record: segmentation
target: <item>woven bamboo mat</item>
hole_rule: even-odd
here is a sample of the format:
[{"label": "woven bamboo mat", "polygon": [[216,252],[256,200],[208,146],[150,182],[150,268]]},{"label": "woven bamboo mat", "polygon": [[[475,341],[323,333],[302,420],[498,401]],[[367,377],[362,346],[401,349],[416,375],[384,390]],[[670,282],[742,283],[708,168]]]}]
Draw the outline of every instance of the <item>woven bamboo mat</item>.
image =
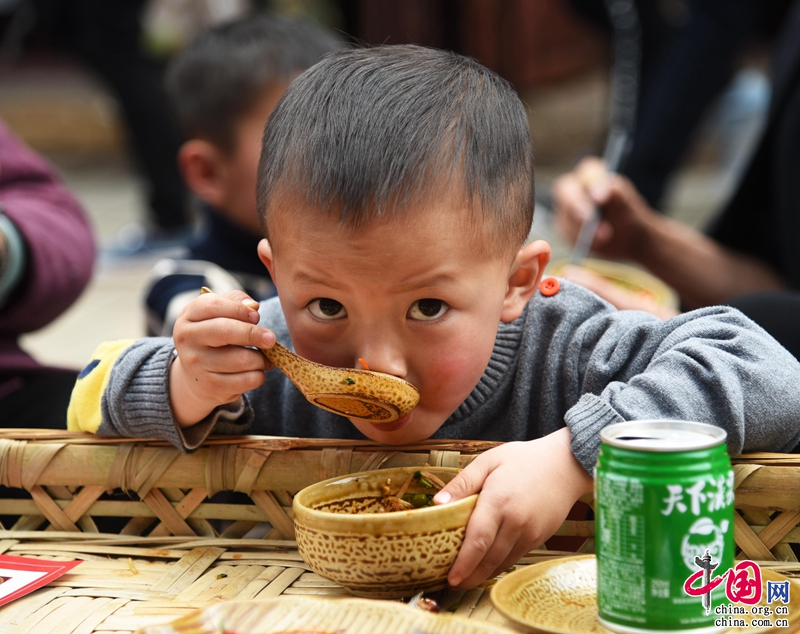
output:
[{"label": "woven bamboo mat", "polygon": [[[182,454],[166,443],[145,439],[112,439],[55,430],[1,429],[0,434],[0,511],[6,530],[0,530],[0,553],[54,559],[81,559],[84,563],[45,587],[0,609],[0,634],[128,633],[147,625],[168,622],[193,609],[219,600],[262,599],[293,594],[347,596],[343,589],[309,571],[295,549],[290,497],[302,488],[323,479],[368,469],[408,465],[467,466],[476,456],[497,444],[477,441],[429,440],[405,447],[383,446],[367,441],[256,437],[213,437],[194,454]],[[800,566],[792,546],[800,545],[800,455],[763,453],[734,458],[737,557],[751,559],[791,576],[800,576]],[[444,609],[471,619],[504,622],[493,610],[485,587],[465,593],[449,590],[437,598]],[[556,535],[582,541],[580,552],[594,551],[594,521],[580,517],[566,520]],[[520,566],[575,552],[535,551],[521,561]],[[245,496],[243,500],[211,500],[216,492]],[[250,539],[253,529],[270,526],[265,539]]]},{"label": "woven bamboo mat", "polygon": [[[217,601],[272,598],[284,595],[312,595],[328,597],[351,597],[343,588],[311,572],[296,550],[294,542],[282,540],[124,537],[115,535],[44,532],[0,531],[0,553],[49,559],[82,559],[81,564],[52,583],[0,609],[0,634],[52,634],[130,633],[141,627],[168,622],[193,610]],[[446,590],[433,594],[443,611],[468,618],[511,625],[493,609],[489,597],[490,582],[471,591]],[[519,562],[519,567],[553,558],[575,554],[555,551],[533,551]]]},{"label": "woven bamboo mat", "polygon": [[[0,429],[0,528],[24,531],[108,532],[155,537],[170,535],[234,538],[248,536],[249,531],[264,521],[273,526],[268,538],[294,540],[291,504],[294,493],[323,479],[376,468],[418,465],[466,467],[476,456],[499,443],[461,440],[427,440],[407,446],[386,446],[367,441],[239,436],[214,436],[193,454],[182,454],[168,443],[145,439],[105,438],[56,430]],[[800,454],[759,453],[734,457],[735,523],[737,548],[747,559],[797,562],[794,550],[800,542]],[[567,520],[555,534],[586,539],[581,551],[594,551],[594,521],[577,518]],[[220,491],[246,496],[244,502],[212,499]],[[221,533],[213,522],[227,525]]]},{"label": "woven bamboo mat", "polygon": [[[54,560],[83,560],[79,566],[48,585],[0,609],[0,634],[129,634],[141,627],[169,622],[194,610],[218,601],[274,598],[283,595],[313,595],[325,597],[349,597],[344,589],[310,571],[291,541],[279,540],[166,537],[123,537],[118,535],[47,532],[0,531],[0,553]],[[489,596],[491,581],[471,591],[445,590],[433,595],[443,611],[465,617],[514,627],[493,609]],[[538,550],[531,552],[518,563],[517,568],[559,557],[575,555],[571,552]],[[800,576],[800,564],[792,562],[759,562],[788,576]]]}]

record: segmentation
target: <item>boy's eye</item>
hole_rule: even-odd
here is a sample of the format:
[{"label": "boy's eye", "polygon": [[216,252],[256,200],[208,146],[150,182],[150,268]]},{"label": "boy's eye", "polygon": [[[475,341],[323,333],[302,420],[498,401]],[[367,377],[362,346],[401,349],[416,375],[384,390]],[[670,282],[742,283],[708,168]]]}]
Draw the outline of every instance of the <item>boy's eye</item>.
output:
[{"label": "boy's eye", "polygon": [[308,308],[312,315],[322,320],[331,320],[340,319],[346,317],[347,313],[343,305],[339,302],[335,300],[327,298],[318,298],[309,303]]},{"label": "boy's eye", "polygon": [[427,298],[425,299],[417,300],[411,307],[408,314],[410,318],[417,320],[426,321],[434,320],[445,314],[449,308],[446,302],[436,299]]}]

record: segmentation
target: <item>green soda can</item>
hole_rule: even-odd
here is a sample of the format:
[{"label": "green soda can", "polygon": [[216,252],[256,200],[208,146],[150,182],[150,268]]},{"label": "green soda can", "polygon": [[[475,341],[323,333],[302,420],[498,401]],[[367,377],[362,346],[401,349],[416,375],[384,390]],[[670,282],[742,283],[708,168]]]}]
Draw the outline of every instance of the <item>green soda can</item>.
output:
[{"label": "green soda can", "polygon": [[726,431],[712,425],[685,421],[656,420],[626,422],[607,426],[601,433],[602,442],[595,473],[597,594],[600,621],[607,629],[624,634],[677,632],[696,634],[717,631],[715,607],[727,602],[724,583],[702,596],[690,596],[683,587],[688,578],[701,570],[703,577],[692,586],[701,587],[734,566],[734,476],[725,443]]}]

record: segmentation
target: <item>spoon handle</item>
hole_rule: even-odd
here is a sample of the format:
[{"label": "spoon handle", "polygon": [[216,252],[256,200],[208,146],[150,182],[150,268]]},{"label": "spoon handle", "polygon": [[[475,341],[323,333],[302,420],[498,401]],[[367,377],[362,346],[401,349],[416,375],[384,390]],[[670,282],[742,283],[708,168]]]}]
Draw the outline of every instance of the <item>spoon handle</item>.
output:
[{"label": "spoon handle", "polygon": [[301,372],[299,372],[305,364],[313,363],[300,357],[281,344],[276,342],[272,348],[258,348],[266,357],[294,383],[299,387],[298,382],[304,383]]}]

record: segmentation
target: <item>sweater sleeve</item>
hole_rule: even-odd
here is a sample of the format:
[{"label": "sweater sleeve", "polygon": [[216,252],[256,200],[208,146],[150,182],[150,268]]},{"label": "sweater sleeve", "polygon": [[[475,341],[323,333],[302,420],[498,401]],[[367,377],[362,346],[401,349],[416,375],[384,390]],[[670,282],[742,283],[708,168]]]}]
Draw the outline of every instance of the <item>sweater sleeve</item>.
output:
[{"label": "sweater sleeve", "polygon": [[[169,369],[177,354],[171,337],[149,337],[134,341],[122,349],[114,347],[112,364],[92,361],[81,374],[85,375],[106,368],[109,373],[102,388],[98,390],[88,405],[100,408],[99,423],[95,429],[86,429],[101,435],[159,439],[168,441],[182,451],[192,451],[200,446],[210,433],[243,434],[251,429],[254,419],[250,393],[244,395],[235,401],[218,407],[203,420],[189,428],[180,428],[175,421],[169,399]],[[288,342],[289,338],[278,299],[262,302],[260,311],[262,316],[261,324],[274,330],[281,340]],[[75,401],[78,388],[72,392]],[[103,381],[102,372],[96,381]],[[108,349],[101,345],[100,351]]]},{"label": "sweater sleeve", "polygon": [[800,440],[800,363],[764,331],[736,310],[720,306],[693,311],[665,321],[646,319],[631,311],[604,314],[588,320],[576,330],[568,345],[566,369],[575,368],[574,393],[564,419],[571,431],[573,453],[590,473],[598,457],[601,428],[613,422],[655,419],[689,420],[709,423],[726,429],[729,454],[734,455],[747,451],[790,451]]},{"label": "sweater sleeve", "polygon": [[110,380],[102,396],[102,421],[97,430],[98,435],[104,435],[160,439],[168,441],[182,451],[187,452],[196,449],[218,425],[223,425],[228,433],[244,433],[252,423],[252,411],[245,397],[217,408],[202,421],[188,428],[180,428],[174,418],[169,399],[169,368],[175,356],[175,349],[170,338],[145,338],[137,341],[123,352],[115,362]]}]

